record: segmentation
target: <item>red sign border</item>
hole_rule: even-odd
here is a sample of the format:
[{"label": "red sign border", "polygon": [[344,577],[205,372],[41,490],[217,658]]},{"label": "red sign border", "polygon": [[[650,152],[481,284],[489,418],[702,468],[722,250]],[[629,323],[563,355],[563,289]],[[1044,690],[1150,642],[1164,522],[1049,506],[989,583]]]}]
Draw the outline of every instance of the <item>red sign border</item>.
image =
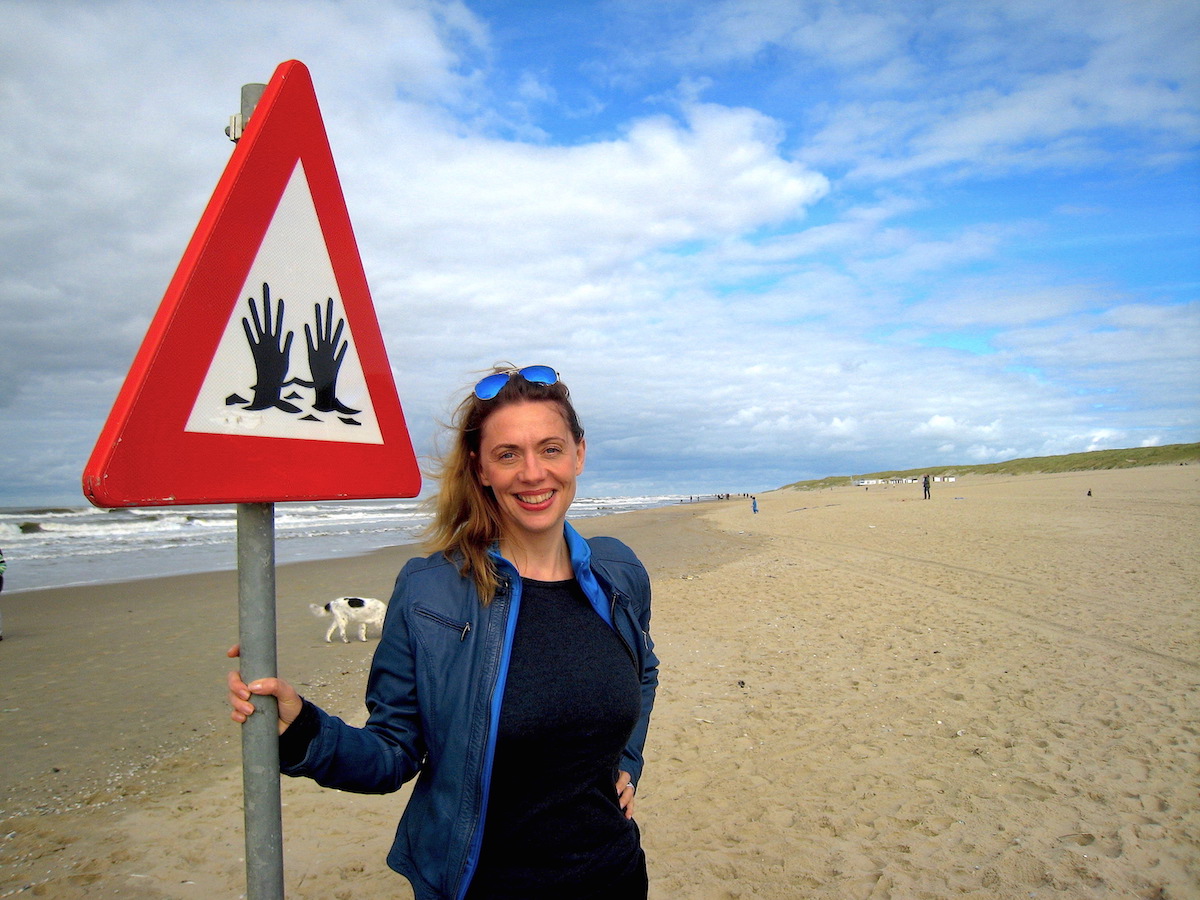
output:
[{"label": "red sign border", "polygon": [[[400,497],[414,497],[420,492],[421,479],[309,72],[302,62],[291,60],[278,66],[226,167],[186,249],[83,472],[83,494],[97,507],[124,507]],[[192,408],[263,239],[297,162],[302,162],[383,441],[376,444],[185,432]]]}]

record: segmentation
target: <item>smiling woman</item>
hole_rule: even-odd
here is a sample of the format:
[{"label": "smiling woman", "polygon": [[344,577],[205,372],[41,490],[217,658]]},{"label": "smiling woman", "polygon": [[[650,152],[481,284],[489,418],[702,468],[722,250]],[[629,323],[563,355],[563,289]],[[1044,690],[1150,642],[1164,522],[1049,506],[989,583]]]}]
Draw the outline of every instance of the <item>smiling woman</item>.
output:
[{"label": "smiling woman", "polygon": [[[524,544],[538,531],[544,536],[561,529],[585,458],[584,431],[565,386],[551,367],[535,366],[519,370],[509,366],[496,366],[461,403],[454,418],[454,441],[437,474],[440,483],[435,518],[430,528],[430,547],[462,560],[461,571],[475,580],[481,598],[491,598],[496,586],[496,568],[488,556],[493,542],[500,541],[502,551],[525,553]],[[530,553],[561,554],[563,548],[541,546]],[[568,476],[563,458],[573,456],[574,472]],[[554,487],[550,497],[539,496]]]},{"label": "smiling woman", "polygon": [[505,406],[489,418],[483,429],[477,458],[480,485],[490,488],[502,518],[501,554],[516,563],[523,574],[545,580],[559,580],[570,575],[570,561],[561,534],[567,511],[576,493],[576,478],[584,471],[585,441],[575,439],[555,403],[528,401]]},{"label": "smiling woman", "polygon": [[627,546],[611,538],[584,539],[565,521],[586,457],[584,433],[566,387],[551,367],[498,367],[481,381],[456,410],[450,449],[441,463],[435,518],[429,531],[430,557],[409,561],[397,580],[368,684],[369,721],[355,729],[299,696],[289,683],[271,678],[245,684],[235,671],[228,676],[234,721],[243,722],[254,710],[250,695],[273,695],[279,700],[280,759],[285,774],[310,776],[324,786],[367,793],[390,792],[417,777],[387,863],[411,881],[417,899],[590,898],[645,900],[649,890],[646,863],[632,811],[657,684],[657,662],[649,635],[650,585],[646,570]]}]

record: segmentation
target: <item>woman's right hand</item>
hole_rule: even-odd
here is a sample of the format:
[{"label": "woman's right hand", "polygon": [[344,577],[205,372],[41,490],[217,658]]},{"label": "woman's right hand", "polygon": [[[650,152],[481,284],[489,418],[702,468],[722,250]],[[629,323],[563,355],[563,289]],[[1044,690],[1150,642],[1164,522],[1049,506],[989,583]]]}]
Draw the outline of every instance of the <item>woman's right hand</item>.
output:
[{"label": "woman's right hand", "polygon": [[[250,698],[254,695],[276,697],[278,710],[278,730],[281,735],[300,713],[303,706],[303,700],[289,683],[279,678],[266,678],[255,680],[248,685],[242,681],[240,671],[229,671],[227,678],[230,704],[232,708],[231,717],[236,723],[243,724],[255,711],[255,707]],[[240,645],[235,645],[226,652],[229,658],[240,658]]]}]

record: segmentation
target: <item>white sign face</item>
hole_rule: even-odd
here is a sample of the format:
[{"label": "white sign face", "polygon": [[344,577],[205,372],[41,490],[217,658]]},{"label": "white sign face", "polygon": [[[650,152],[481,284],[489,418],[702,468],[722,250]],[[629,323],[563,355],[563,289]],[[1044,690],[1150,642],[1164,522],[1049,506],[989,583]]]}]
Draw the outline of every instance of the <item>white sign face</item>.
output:
[{"label": "white sign face", "polygon": [[184,431],[326,441],[379,444],[383,441],[302,164],[298,161],[263,239],[193,407]]}]

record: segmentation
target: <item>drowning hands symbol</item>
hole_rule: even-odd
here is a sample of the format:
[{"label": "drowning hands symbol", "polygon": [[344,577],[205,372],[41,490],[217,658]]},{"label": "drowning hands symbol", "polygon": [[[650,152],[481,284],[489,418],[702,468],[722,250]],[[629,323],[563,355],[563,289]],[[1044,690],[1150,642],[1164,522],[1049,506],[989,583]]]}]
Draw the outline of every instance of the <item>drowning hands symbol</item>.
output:
[{"label": "drowning hands symbol", "polygon": [[260,319],[254,298],[249,298],[253,329],[249,320],[243,316],[242,324],[253,358],[256,370],[256,382],[253,386],[254,397],[246,409],[254,411],[275,408],[291,413],[299,413],[300,409],[279,396],[287,381],[291,345],[294,337],[294,332],[288,331],[283,338],[284,301],[278,300],[273,323],[269,284],[263,282],[263,314]]},{"label": "drowning hands symbol", "polygon": [[361,411],[349,407],[337,399],[337,379],[350,343],[342,339],[342,334],[346,323],[343,318],[339,318],[335,329],[333,325],[333,299],[328,297],[324,319],[320,304],[314,304],[316,324],[316,335],[306,323],[305,331],[310,371],[312,378],[311,383],[296,381],[314,389],[315,397],[313,408],[322,412],[335,412],[351,416]]}]

